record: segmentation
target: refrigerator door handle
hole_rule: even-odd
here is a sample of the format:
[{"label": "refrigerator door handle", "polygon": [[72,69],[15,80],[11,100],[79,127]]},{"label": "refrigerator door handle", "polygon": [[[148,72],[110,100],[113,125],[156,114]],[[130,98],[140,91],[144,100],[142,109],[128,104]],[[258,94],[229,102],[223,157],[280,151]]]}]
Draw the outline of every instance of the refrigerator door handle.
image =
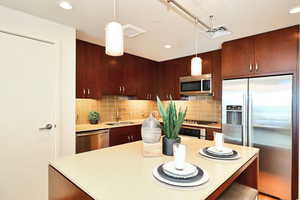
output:
[{"label": "refrigerator door handle", "polygon": [[243,146],[246,146],[247,144],[247,95],[243,94],[243,103],[242,118],[242,142]]},{"label": "refrigerator door handle", "polygon": [[247,141],[248,139],[248,146],[252,146],[251,147],[253,146],[252,140],[253,130],[252,132],[253,120],[253,98],[251,94],[249,97],[249,118],[248,122],[249,121],[248,125],[249,127],[248,136]]}]

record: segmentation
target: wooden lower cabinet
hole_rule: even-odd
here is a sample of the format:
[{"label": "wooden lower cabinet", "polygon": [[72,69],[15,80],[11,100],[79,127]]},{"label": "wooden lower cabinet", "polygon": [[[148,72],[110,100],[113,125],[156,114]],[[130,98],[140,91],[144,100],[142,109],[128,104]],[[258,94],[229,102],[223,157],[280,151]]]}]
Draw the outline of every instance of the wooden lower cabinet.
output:
[{"label": "wooden lower cabinet", "polygon": [[110,129],[110,137],[109,146],[113,146],[128,143],[138,141],[142,139],[141,136],[141,125],[137,125],[133,126],[130,126],[115,128]]}]

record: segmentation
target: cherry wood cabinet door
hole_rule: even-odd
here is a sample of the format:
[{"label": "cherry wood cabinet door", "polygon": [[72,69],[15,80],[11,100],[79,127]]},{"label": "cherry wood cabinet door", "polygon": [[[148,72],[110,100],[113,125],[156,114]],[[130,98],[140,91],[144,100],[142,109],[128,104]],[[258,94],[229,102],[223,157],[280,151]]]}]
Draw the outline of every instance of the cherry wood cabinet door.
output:
[{"label": "cherry wood cabinet door", "polygon": [[213,98],[216,100],[221,100],[222,96],[222,87],[221,70],[221,50],[217,50],[217,51],[212,52],[212,84]]},{"label": "cherry wood cabinet door", "polygon": [[170,73],[170,69],[171,69],[166,62],[161,62],[160,64],[159,62],[159,67],[158,71],[159,77],[158,76],[159,81],[158,88],[159,94],[159,98],[162,100],[168,100],[170,99],[171,91],[173,89],[169,89],[172,87],[172,78],[173,73]]},{"label": "cherry wood cabinet door", "polygon": [[254,36],[255,46],[255,75],[266,75],[279,74],[292,73],[296,71],[298,51],[299,31],[299,26],[295,26],[266,33],[265,33]]},{"label": "cherry wood cabinet door", "polygon": [[141,125],[136,125],[138,126],[132,126],[131,129],[132,142],[142,140],[141,131]]},{"label": "cherry wood cabinet door", "polygon": [[118,128],[112,128],[114,129],[110,129],[110,133],[109,146],[114,146],[116,145],[125,144],[130,142],[130,139],[129,134],[121,132],[121,131],[123,131]]},{"label": "cherry wood cabinet door", "polygon": [[151,76],[149,73],[150,69],[149,62],[145,59],[139,58],[136,60],[138,63],[138,69],[135,78],[136,83],[138,87],[137,97],[141,100],[148,100],[150,96],[150,89],[149,80],[153,78]]},{"label": "cherry wood cabinet door", "polygon": [[213,55],[212,54],[214,53],[210,52],[206,52],[208,53],[203,53],[198,56],[202,59],[202,74],[208,74],[212,73],[212,64],[213,66],[212,59]]},{"label": "cherry wood cabinet door", "polygon": [[139,59],[135,56],[127,54],[124,54],[123,61],[123,81],[121,85],[122,89],[122,95],[131,96],[136,96],[137,94],[138,85],[137,78],[138,74],[137,73],[139,65],[138,64],[137,59]]},{"label": "cherry wood cabinet door", "polygon": [[109,142],[110,146],[118,145],[136,141],[141,140],[141,125],[138,125],[134,126],[130,126],[115,128],[111,128],[110,131],[110,137]]},{"label": "cherry wood cabinet door", "polygon": [[105,74],[107,82],[106,86],[103,89],[103,94],[108,95],[122,95],[123,91],[123,56],[117,57],[109,56],[105,56],[105,58],[103,59],[106,70],[105,71],[106,74]]},{"label": "cherry wood cabinet door", "polygon": [[85,68],[86,58],[87,60],[86,51],[87,53],[85,46],[81,41],[77,40],[76,43],[76,98],[85,98],[85,84],[84,80],[86,80],[86,72]]},{"label": "cherry wood cabinet door", "polygon": [[83,41],[77,40],[76,43],[76,97],[79,98],[94,98],[96,99],[101,97],[101,93],[98,82],[99,79],[98,74],[98,62],[101,58],[101,53],[99,50],[97,45],[91,44]]},{"label": "cherry wood cabinet door", "polygon": [[87,66],[86,71],[87,76],[85,80],[84,80],[87,84],[86,93],[86,97],[89,98],[97,99],[101,98],[101,90],[100,85],[99,62],[102,58],[102,54],[101,54],[100,50],[97,45],[92,44],[88,44],[87,47],[87,58],[86,62]]},{"label": "cherry wood cabinet door", "polygon": [[240,39],[223,43],[222,48],[222,78],[224,79],[229,78],[233,78],[248,77],[252,75],[254,71],[254,42],[253,38],[242,38],[244,39]]}]

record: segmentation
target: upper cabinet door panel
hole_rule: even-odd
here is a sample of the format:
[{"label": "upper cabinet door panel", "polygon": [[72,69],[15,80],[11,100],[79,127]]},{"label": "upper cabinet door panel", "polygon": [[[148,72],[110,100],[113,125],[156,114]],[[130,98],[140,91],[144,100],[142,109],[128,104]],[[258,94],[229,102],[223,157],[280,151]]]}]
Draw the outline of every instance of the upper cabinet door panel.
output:
[{"label": "upper cabinet door panel", "polygon": [[137,93],[137,83],[136,79],[139,63],[138,65],[137,59],[136,57],[128,54],[124,54],[124,56],[123,61],[124,59],[123,66],[123,83],[121,87],[122,87],[122,95],[131,96],[135,96]]},{"label": "upper cabinet door panel", "polygon": [[258,66],[255,69],[255,73],[258,74],[263,75],[294,72],[296,70],[297,62],[298,45],[299,35],[299,27],[297,26],[287,28],[258,35],[254,37],[255,43],[255,63]]},{"label": "upper cabinet door panel", "polygon": [[106,68],[106,73],[107,80],[106,84],[103,88],[103,93],[106,95],[121,95],[123,90],[122,86],[123,84],[123,56],[117,57],[109,56],[105,56],[104,63],[104,64]]},{"label": "upper cabinet door panel", "polygon": [[254,56],[254,42],[252,38],[246,38],[242,39],[226,42],[222,45],[222,77],[225,78],[234,78],[250,76],[253,72]]}]

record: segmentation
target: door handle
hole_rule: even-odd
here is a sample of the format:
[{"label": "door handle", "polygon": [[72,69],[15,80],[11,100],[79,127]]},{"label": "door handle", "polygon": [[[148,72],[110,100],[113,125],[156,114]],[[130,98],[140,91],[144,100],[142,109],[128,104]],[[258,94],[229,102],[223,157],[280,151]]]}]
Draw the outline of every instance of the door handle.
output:
[{"label": "door handle", "polygon": [[40,130],[51,130],[53,127],[53,125],[49,123],[50,124],[46,124],[45,127],[42,127],[38,129]]}]

